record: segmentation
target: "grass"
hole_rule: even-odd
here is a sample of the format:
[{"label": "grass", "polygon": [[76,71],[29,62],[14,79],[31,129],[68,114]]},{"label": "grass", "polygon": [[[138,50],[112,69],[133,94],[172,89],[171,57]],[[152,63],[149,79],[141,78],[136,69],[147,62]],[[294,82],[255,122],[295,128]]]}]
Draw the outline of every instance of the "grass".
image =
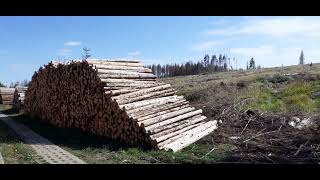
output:
[{"label": "grass", "polygon": [[320,107],[320,97],[313,97],[313,93],[320,91],[320,81],[307,82],[303,81],[299,81],[291,83],[287,84],[284,84],[283,87],[277,88],[272,87],[274,86],[269,86],[264,83],[257,82],[252,85],[249,90],[246,94],[246,96],[255,98],[245,107],[248,108],[255,109],[265,111],[283,111],[285,112],[300,111],[308,113],[313,113],[318,111]]},{"label": "grass", "polygon": [[[294,66],[235,72],[226,72],[210,74],[187,76],[161,79],[164,83],[169,83],[177,90],[179,95],[183,95],[197,108],[202,108],[205,115],[209,118],[218,118],[221,109],[225,109],[241,98],[250,96],[255,98],[254,101],[250,101],[246,108],[258,109],[265,111],[290,111],[296,109],[312,113],[318,110],[320,106],[320,98],[315,98],[311,95],[320,89],[320,81],[306,82],[292,82],[279,76],[272,79],[267,78],[286,73],[305,72],[308,68],[308,73],[314,75],[320,75],[320,64],[314,64],[312,68],[305,66]],[[227,143],[214,143],[211,139],[215,135],[214,133],[206,137],[177,153],[154,150],[148,150],[138,147],[131,147],[110,139],[98,137],[91,134],[84,133],[76,129],[57,128],[40,121],[36,119],[32,119],[23,115],[11,117],[24,124],[39,134],[66,150],[91,164],[119,164],[136,163],[140,164],[159,163],[214,163],[227,161],[229,155],[233,153],[237,146]],[[6,152],[2,152],[4,158],[13,158],[12,162],[31,163],[35,162],[33,157],[27,158],[32,152],[25,149],[25,145],[14,145],[17,140],[4,142],[0,146],[7,148]],[[0,105],[0,108],[6,113],[16,113],[9,107]],[[8,133],[8,129],[1,129],[0,125],[0,131],[3,133]],[[11,151],[20,153],[20,155],[13,155]]]},{"label": "grass", "polygon": [[21,142],[12,131],[10,131],[6,125],[2,122],[0,122],[0,151],[3,157],[5,165],[6,164],[36,164],[37,162],[35,157],[34,156],[35,154],[31,147]]},{"label": "grass", "polygon": [[0,104],[0,111],[4,112],[5,111],[12,109],[12,107],[13,106],[9,105]]},{"label": "grass", "polygon": [[[183,95],[190,101],[193,106],[204,109],[204,113],[208,116],[215,116],[214,113],[220,113],[214,111],[217,107],[224,106],[229,106],[233,103],[247,97],[251,97],[255,98],[244,108],[249,108],[264,111],[285,111],[283,112],[299,111],[309,113],[313,113],[319,110],[320,99],[312,96],[313,92],[320,91],[320,86],[318,81],[304,82],[298,82],[289,77],[283,76],[283,74],[293,73],[306,73],[307,77],[306,78],[318,80],[320,79],[320,64],[313,64],[312,68],[308,65],[300,66],[293,66],[270,68],[266,68],[258,70],[240,71],[233,71],[200,75],[182,76],[178,77],[162,78],[163,82],[171,84],[177,90],[179,95]],[[206,110],[208,106],[212,107]],[[225,83],[225,86],[220,85]],[[208,112],[213,111],[213,113]]]},{"label": "grass", "polygon": [[[131,164],[135,163],[138,164],[161,163],[213,163],[221,160],[228,155],[228,145],[221,144],[217,145],[202,143],[196,143],[176,153],[157,150],[150,150],[139,147],[131,147],[113,140],[106,138],[102,138],[94,135],[81,132],[80,130],[67,128],[57,128],[35,119],[31,119],[23,115],[19,116],[13,116],[13,118],[27,126],[42,136],[48,139],[57,145],[75,155],[88,163],[93,164]],[[216,150],[208,153],[212,148],[216,148]]]},{"label": "grass", "polygon": [[217,85],[223,82],[227,84],[235,84],[241,81],[245,83],[256,81],[258,77],[263,78],[283,74],[303,72],[308,72],[312,76],[316,76],[314,77],[320,76],[320,64],[316,63],[311,67],[308,65],[300,66],[302,65],[296,66],[291,66],[270,68],[266,68],[254,70],[240,71],[235,71],[212,73],[200,75],[179,76],[175,77],[163,78],[160,80],[166,83],[170,83],[174,88],[178,90],[178,94],[182,95],[187,96],[192,93],[203,90],[210,89],[215,85]]},{"label": "grass", "polygon": [[[78,129],[54,127],[46,123],[36,119],[32,119],[22,114],[17,115],[15,111],[9,107],[4,107],[1,111],[12,115],[11,118],[16,120],[19,122],[24,124],[37,133],[53,142],[55,144],[75,155],[86,162],[92,164],[130,164],[137,163],[135,164],[169,163],[214,163],[218,161],[222,161],[231,151],[234,147],[231,148],[229,144],[215,144],[202,142],[200,141],[180,151],[175,153],[162,150],[150,150],[139,147],[131,147],[127,145],[111,139],[99,137],[94,135],[82,132]],[[28,163],[26,160],[24,163]]]},{"label": "grass", "polygon": [[[6,164],[39,164],[37,163],[41,161],[34,155],[36,154],[34,150],[28,145],[22,142],[20,138],[11,130],[10,130],[8,126],[1,121],[0,122],[0,151],[3,157],[5,165]],[[11,108],[13,106],[0,104],[0,113],[17,112]]]},{"label": "grass", "polygon": [[100,163],[107,164],[111,163],[122,164],[138,164],[161,163],[214,163],[222,159],[226,156],[226,149],[227,145],[218,145],[216,148],[220,150],[207,154],[213,147],[209,148],[209,146],[202,144],[194,144],[180,152],[175,153],[162,151],[153,150],[147,151],[137,148],[120,149],[116,151],[110,151],[110,149],[102,147],[100,148],[88,148],[81,150],[71,150],[72,153],[81,157],[86,161],[90,163]]}]

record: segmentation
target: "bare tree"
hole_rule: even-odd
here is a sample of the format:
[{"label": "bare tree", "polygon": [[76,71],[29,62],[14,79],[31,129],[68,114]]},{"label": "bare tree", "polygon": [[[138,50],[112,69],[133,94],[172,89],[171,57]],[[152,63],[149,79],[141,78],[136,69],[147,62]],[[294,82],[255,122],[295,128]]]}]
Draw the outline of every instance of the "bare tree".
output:
[{"label": "bare tree", "polygon": [[89,58],[90,56],[91,58],[91,54],[89,53],[91,49],[90,49],[86,47],[83,48],[84,54],[82,54],[82,60],[85,60]]},{"label": "bare tree", "polygon": [[299,64],[302,65],[304,64],[304,54],[302,49],[299,60]]}]

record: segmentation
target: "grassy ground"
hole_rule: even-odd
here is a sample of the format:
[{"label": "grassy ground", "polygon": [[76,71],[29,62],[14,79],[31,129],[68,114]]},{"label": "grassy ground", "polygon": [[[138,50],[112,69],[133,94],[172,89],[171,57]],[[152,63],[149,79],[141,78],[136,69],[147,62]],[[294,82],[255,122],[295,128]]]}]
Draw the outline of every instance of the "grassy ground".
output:
[{"label": "grassy ground", "polygon": [[[223,161],[236,161],[256,163],[262,162],[267,163],[293,163],[297,162],[302,163],[310,163],[319,162],[319,152],[318,148],[313,148],[319,146],[319,129],[307,129],[299,131],[288,125],[292,117],[305,118],[310,118],[316,122],[319,117],[320,98],[314,94],[320,91],[320,65],[316,64],[310,68],[309,66],[297,66],[237,72],[229,72],[170,78],[164,78],[162,81],[169,83],[190,101],[192,105],[198,108],[202,108],[205,115],[210,118],[224,121],[216,131],[198,142],[203,144],[210,143],[213,139],[216,144],[227,144],[234,148]],[[289,73],[300,73],[303,75],[295,76],[283,76]]]},{"label": "grassy ground", "polygon": [[[161,151],[145,150],[137,147],[130,147],[112,140],[98,137],[90,134],[87,134],[75,129],[71,129],[57,128],[37,120],[31,119],[23,115],[17,115],[8,107],[2,107],[2,111],[13,115],[12,118],[26,125],[33,130],[49,140],[82,159],[88,163],[109,164],[135,163],[139,164],[146,163],[211,163],[220,160],[226,156],[227,149],[231,149],[226,145],[221,144],[217,146],[207,144],[195,144],[178,153],[176,153]],[[0,129],[1,135],[1,142],[0,149],[5,159],[6,163],[36,163],[33,157],[34,154],[28,146],[22,143],[1,123]],[[211,153],[208,153],[214,146],[217,150]]]},{"label": "grassy ground", "polygon": [[227,84],[239,83],[240,82],[246,83],[247,82],[251,82],[255,80],[259,77],[263,78],[272,76],[278,74],[296,73],[303,72],[307,72],[311,75],[316,76],[320,76],[320,64],[313,64],[312,68],[308,65],[300,66],[291,66],[271,68],[267,68],[254,70],[242,71],[235,71],[223,72],[208,74],[210,73],[198,75],[185,76],[181,76],[168,78],[163,78],[162,81],[168,83],[172,84],[178,91],[179,89],[179,94],[188,96],[190,93],[202,90],[211,88],[214,86],[223,82]]},{"label": "grassy ground", "polygon": [[[217,145],[213,144],[194,144],[180,152],[176,153],[161,151],[147,150],[137,147],[130,147],[126,145],[110,139],[102,138],[89,134],[84,133],[76,129],[71,129],[57,128],[37,120],[31,119],[23,115],[11,117],[26,125],[36,132],[52,141],[54,143],[82,159],[88,163],[108,164],[121,163],[119,164],[134,163],[140,164],[149,163],[212,163],[221,160],[227,156],[228,150],[232,149],[229,145],[221,144]],[[209,151],[215,148],[216,150],[212,152]]]},{"label": "grassy ground", "polygon": [[254,98],[254,100],[246,106],[248,108],[265,111],[274,111],[272,112],[280,111],[285,112],[296,111],[300,111],[310,113],[315,113],[319,111],[320,105],[320,97],[313,97],[314,92],[320,92],[320,81],[311,82],[307,82],[299,81],[297,82],[290,83],[281,86],[283,87],[274,88],[271,84],[271,86],[265,83],[256,83],[251,86],[249,91],[248,91],[245,96]]},{"label": "grassy ground", "polygon": [[[273,81],[278,81],[277,76],[283,78],[282,74],[295,73],[305,73],[307,74],[305,78],[314,79],[320,79],[320,64],[313,64],[312,68],[308,65],[300,66],[293,66],[270,68],[266,68],[258,70],[222,72],[218,73],[197,75],[166,78],[160,79],[166,83],[170,83],[174,88],[178,90],[178,94],[183,95],[196,106],[200,108],[206,107],[208,105],[215,107],[222,104],[226,105],[231,104],[243,98],[244,95],[253,95],[263,99],[263,98],[267,99],[274,95],[277,96],[279,95],[284,97],[276,97],[270,100],[279,104],[274,107],[270,107],[271,111],[281,106],[283,111],[286,107],[283,107],[283,105],[292,103],[295,104],[295,102],[301,100],[307,96],[310,96],[311,91],[318,89],[319,83],[311,84],[300,82],[294,83],[297,81],[293,80],[285,79],[285,83]],[[305,107],[301,107],[305,110],[315,111],[318,106],[316,100]],[[280,88],[288,88],[281,94],[276,94],[274,90],[284,90]],[[263,108],[260,110],[269,110],[269,108],[260,106],[255,108]],[[300,85],[309,87],[299,87]],[[283,86],[289,84],[291,86]],[[211,103],[215,101],[215,105]]]},{"label": "grassy ground", "polygon": [[[24,124],[42,136],[48,139],[57,145],[89,163],[94,164],[135,164],[158,163],[213,163],[226,157],[228,152],[233,148],[228,145],[223,144],[215,145],[214,143],[210,144],[194,144],[180,152],[176,153],[162,151],[148,150],[137,147],[130,147],[113,140],[100,137],[82,132],[76,129],[67,129],[54,127],[38,120],[32,119],[24,115],[19,115],[9,106],[0,106],[2,112],[10,115],[12,119],[14,119]],[[9,150],[3,151],[3,155],[7,158],[13,159],[19,155],[5,152],[7,151],[15,151],[17,146],[20,159],[15,163],[34,163],[36,162],[33,157],[34,154],[27,145],[22,144],[16,136],[11,136],[12,141],[17,141],[18,143],[9,142],[1,146]],[[10,131],[6,128],[0,130],[3,133],[10,133]],[[210,152],[214,147],[215,151]]]},{"label": "grassy ground", "polygon": [[12,109],[12,107],[13,106],[9,105],[0,104],[0,110],[1,112],[10,111],[8,110]]},{"label": "grassy ground", "polygon": [[[0,151],[3,157],[5,165],[6,164],[33,164],[38,162],[34,159],[36,159],[34,156],[35,154],[31,147],[21,142],[21,140],[10,130],[8,128],[3,122],[0,122]],[[8,109],[10,107],[6,106],[8,107],[1,106],[0,108]]]},{"label": "grassy ground", "polygon": [[[273,121],[278,121],[279,117],[260,117],[255,119],[257,125],[260,119],[271,124],[258,125],[260,129],[253,129],[257,127],[245,124],[249,124],[251,117],[241,114],[232,113],[229,115],[231,107],[241,107],[240,110],[245,110],[250,109],[260,111],[266,114],[283,113],[284,116],[291,116],[292,111],[299,115],[313,115],[317,114],[320,106],[320,98],[313,95],[315,92],[320,91],[320,64],[314,64],[311,68],[308,66],[296,66],[257,70],[253,71],[231,72],[227,72],[160,79],[164,82],[169,83],[178,90],[178,94],[184,95],[191,103],[194,107],[203,109],[204,114],[209,118],[218,120],[222,119],[224,122],[216,131],[192,145],[176,153],[162,151],[146,150],[136,147],[129,147],[116,141],[87,134],[75,129],[65,129],[53,127],[36,119],[31,119],[23,115],[11,117],[31,128],[31,129],[87,162],[90,163],[146,163],[206,163],[229,162],[235,155],[248,154],[248,161],[258,154],[262,157],[270,158],[268,154],[273,153],[279,155],[290,154],[292,150],[294,154],[303,142],[297,141],[293,142],[294,146],[290,144],[285,144],[292,149],[283,149],[284,144],[288,141],[278,141],[283,144],[275,146],[277,148],[269,149],[275,145],[270,143],[265,148],[267,155],[260,153],[265,151],[259,147],[228,140],[227,138],[241,134],[241,138],[249,138],[256,135],[251,132],[259,134],[260,130],[268,129],[273,130],[273,125],[279,125]],[[294,73],[298,72],[307,73],[302,79],[288,79],[281,74]],[[266,136],[259,136],[256,140],[251,142],[259,145],[260,141],[266,142]],[[292,137],[290,133],[294,130],[287,126],[283,133],[288,137]],[[7,107],[0,106],[8,114],[17,113]],[[283,162],[283,160],[274,158],[271,162]],[[234,159],[231,161],[241,161],[241,159]],[[251,147],[250,151],[244,149]],[[277,137],[271,137],[272,141]],[[262,162],[270,162],[263,159]],[[32,162],[24,161],[26,163]]]}]

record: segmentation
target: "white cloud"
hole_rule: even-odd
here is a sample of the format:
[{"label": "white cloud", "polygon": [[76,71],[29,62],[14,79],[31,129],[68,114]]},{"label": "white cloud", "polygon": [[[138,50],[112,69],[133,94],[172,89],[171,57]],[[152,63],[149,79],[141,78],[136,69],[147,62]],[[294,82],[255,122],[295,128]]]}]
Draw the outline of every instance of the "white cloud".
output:
[{"label": "white cloud", "polygon": [[[281,66],[282,64],[285,65],[294,65],[298,64],[299,60],[300,52],[301,54],[301,49],[299,48],[280,48],[272,54],[267,56],[257,56],[257,60],[258,59],[260,64],[266,64],[263,66]],[[307,59],[306,62],[308,62]]]},{"label": "white cloud", "polygon": [[209,23],[211,25],[223,25],[230,22],[229,20],[228,22],[228,20],[224,18],[219,18],[221,19],[218,19]]},{"label": "white cloud", "polygon": [[[297,47],[283,47],[285,48],[280,47],[276,47],[269,45],[263,45],[265,46],[246,48],[234,48],[230,49],[230,53],[231,53],[238,56],[242,61],[244,67],[244,63],[250,59],[252,57],[255,59],[256,63],[261,65],[264,67],[268,67],[286,65],[293,65],[298,64],[301,51],[301,48]],[[320,52],[316,49],[304,49],[305,60],[306,63],[315,62],[320,62]],[[316,58],[318,57],[319,59]]]},{"label": "white cloud", "polygon": [[301,36],[302,37],[320,37],[320,18],[291,17],[278,17],[276,18],[247,18],[243,21],[237,26],[228,26],[224,28],[220,29],[212,29],[205,32],[209,35],[223,35],[227,36],[238,35],[267,35],[275,37]]},{"label": "white cloud", "polygon": [[265,45],[263,46],[251,48],[232,48],[230,49],[230,53],[245,56],[253,56],[253,57],[257,56],[261,56],[272,55],[274,52],[274,47],[270,45]]},{"label": "white cloud", "polygon": [[141,59],[140,61],[145,65],[149,65],[156,64],[160,63],[162,61],[159,59]]},{"label": "white cloud", "polygon": [[220,41],[208,41],[206,42],[200,43],[195,45],[191,47],[191,50],[196,51],[204,51],[213,50],[211,49],[218,45],[222,45],[224,43]]},{"label": "white cloud", "polygon": [[304,49],[305,62],[309,63],[308,62],[320,63],[320,53],[319,49],[309,49],[311,50],[307,50],[305,51]]},{"label": "white cloud", "polygon": [[229,36],[227,35],[231,36],[234,35],[238,33],[237,30],[238,29],[234,26],[228,26],[230,27],[226,27],[222,29],[213,29],[205,31],[206,34],[211,35],[216,35],[220,36],[218,35]]},{"label": "white cloud", "polygon": [[78,46],[82,44],[82,42],[80,41],[68,41],[64,43],[64,46]]},{"label": "white cloud", "polygon": [[68,49],[60,49],[59,51],[58,49],[57,55],[62,56],[68,56],[72,54],[72,50]]},{"label": "white cloud", "polygon": [[[241,63],[244,68],[247,62],[252,57],[256,60],[257,64],[267,67],[298,64],[301,50],[304,49],[305,59],[306,63],[314,62],[315,63],[320,62],[319,40],[320,36],[320,17],[242,17],[238,22],[232,21],[225,23],[221,20],[222,24],[208,30],[203,32],[207,39],[211,35],[218,36],[227,45],[221,48],[229,50],[230,55],[236,57],[238,63]],[[194,47],[194,48],[199,50],[203,49],[208,50],[210,45],[205,43]]]},{"label": "white cloud", "polygon": [[129,52],[128,55],[131,56],[137,56],[143,54],[139,51],[135,51],[133,52]]}]

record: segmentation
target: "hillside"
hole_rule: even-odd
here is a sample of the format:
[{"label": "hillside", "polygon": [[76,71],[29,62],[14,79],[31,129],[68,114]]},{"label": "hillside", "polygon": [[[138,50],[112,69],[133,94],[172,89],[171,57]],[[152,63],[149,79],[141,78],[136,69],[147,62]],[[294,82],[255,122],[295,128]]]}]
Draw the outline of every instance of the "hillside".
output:
[{"label": "hillside", "polygon": [[[319,129],[316,121],[319,117],[320,99],[317,94],[320,90],[320,64],[313,65],[281,67],[237,72],[226,72],[159,79],[165,83],[169,83],[177,90],[177,94],[184,95],[192,106],[203,109],[203,114],[210,119],[219,120],[218,129],[204,138],[179,152],[175,153],[155,150],[150,151],[135,147],[129,146],[107,138],[102,139],[93,135],[85,134],[73,129],[56,128],[23,115],[13,116],[12,117],[53,142],[89,163],[221,163],[228,162],[255,163],[259,162],[268,163],[317,163],[319,159]],[[312,122],[303,126],[301,122]],[[7,110],[6,112],[13,113]]]},{"label": "hillside", "polygon": [[[238,72],[226,72],[211,74],[206,74],[191,76],[167,78],[161,80],[172,85],[178,90],[179,94],[183,95],[190,101],[193,106],[203,109],[206,116],[221,122],[217,131],[208,136],[199,143],[207,143],[219,145],[224,144],[236,148],[222,161],[260,162],[275,163],[284,162],[288,163],[295,162],[302,162],[309,163],[318,161],[319,150],[317,148],[319,133],[317,122],[319,116],[320,100],[319,96],[317,95],[320,91],[320,64],[313,64],[311,68],[309,65],[271,68]],[[306,123],[306,128],[300,128],[302,123]]]}]

